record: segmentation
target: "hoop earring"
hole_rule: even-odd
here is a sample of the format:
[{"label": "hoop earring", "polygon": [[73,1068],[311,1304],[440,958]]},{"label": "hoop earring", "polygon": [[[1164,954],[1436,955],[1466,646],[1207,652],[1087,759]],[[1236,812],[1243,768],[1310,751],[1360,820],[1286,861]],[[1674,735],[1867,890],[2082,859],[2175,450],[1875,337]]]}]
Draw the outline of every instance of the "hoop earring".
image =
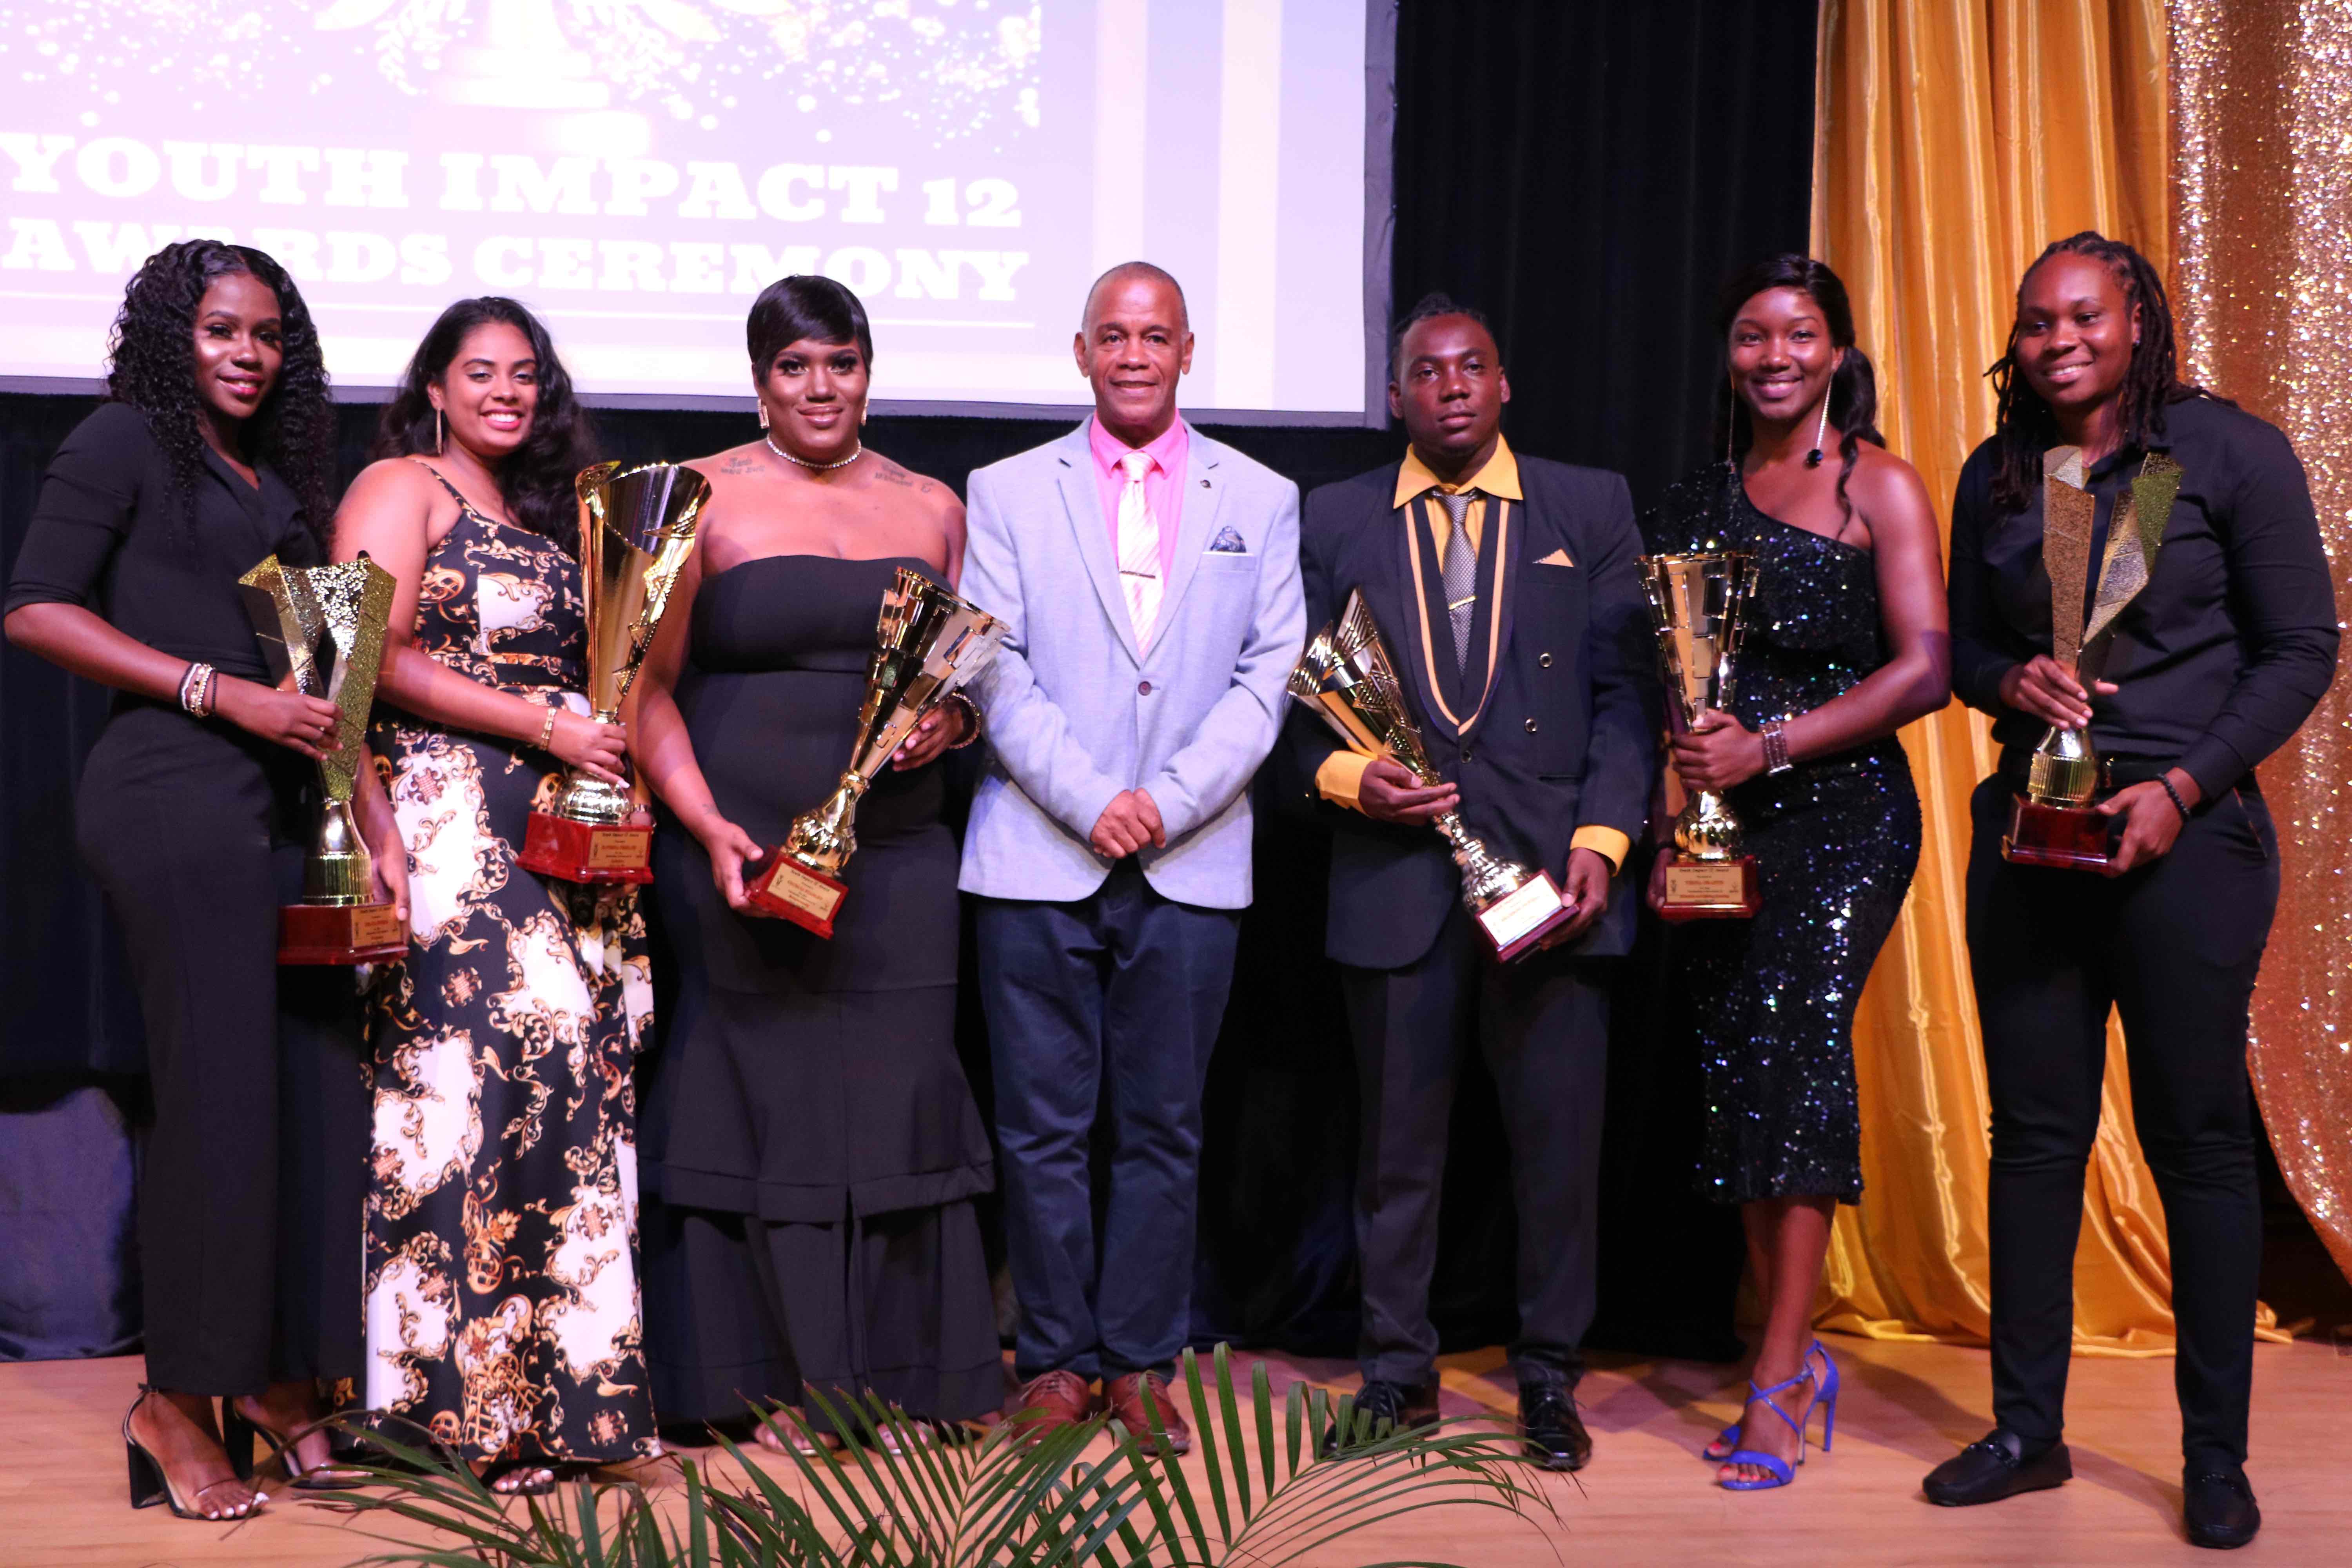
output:
[{"label": "hoop earring", "polygon": [[757,417],[760,429],[764,432],[770,429],[770,418],[763,400],[757,404]]},{"label": "hoop earring", "polygon": [[436,425],[436,439],[435,453],[436,457],[444,456],[446,444],[442,411],[436,406],[435,410]]}]

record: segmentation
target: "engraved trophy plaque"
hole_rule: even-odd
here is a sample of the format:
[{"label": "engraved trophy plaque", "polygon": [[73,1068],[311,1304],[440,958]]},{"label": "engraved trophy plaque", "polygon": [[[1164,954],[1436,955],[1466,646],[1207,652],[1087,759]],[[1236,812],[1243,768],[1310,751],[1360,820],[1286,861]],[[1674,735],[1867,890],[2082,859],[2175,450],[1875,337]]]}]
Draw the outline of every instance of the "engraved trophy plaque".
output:
[{"label": "engraved trophy plaque", "polygon": [[[673,588],[691,552],[698,516],[710,493],[708,479],[681,465],[605,462],[583,470],[574,485],[581,503],[580,550],[588,643],[588,703],[597,722],[614,723],[669,602]],[[551,808],[533,812],[528,822],[520,865],[558,880],[581,884],[650,882],[651,825],[641,816],[631,788],[566,768]]]},{"label": "engraved trophy plaque", "polygon": [[[2116,498],[2095,590],[2091,589],[2090,552],[2095,528],[2096,497],[2090,491],[2079,447],[2061,446],[2045,453],[2043,563],[2051,586],[2053,658],[2090,691],[2099,679],[2116,618],[2148,582],[2181,481],[2181,468],[2167,453],[2149,452],[2132,483]],[[2097,870],[2106,865],[2120,823],[2091,808],[2101,784],[2101,766],[2086,726],[2049,728],[2031,756],[2026,793],[2014,796],[2001,854],[2012,863]]]},{"label": "engraved trophy plaque", "polygon": [[268,670],[278,684],[334,702],[338,710],[333,748],[318,761],[322,797],[319,821],[304,862],[302,900],[280,910],[278,963],[285,964],[341,965],[402,958],[407,952],[407,934],[394,906],[375,899],[372,859],[351,807],[365,755],[364,742],[395,584],[393,576],[362,553],[351,563],[287,569],[273,553],[238,580]]},{"label": "engraved trophy plaque", "polygon": [[[1311,637],[1287,681],[1289,695],[1319,715],[1347,749],[1367,759],[1396,761],[1426,786],[1443,783],[1417,726],[1408,715],[1392,659],[1359,591],[1351,594],[1338,619]],[[1505,859],[1469,831],[1456,812],[1442,813],[1432,824],[1448,843],[1463,880],[1463,902],[1500,961],[1509,962],[1535,949],[1552,931],[1576,918],[1578,906],[1563,903],[1558,885],[1546,873]]]},{"label": "engraved trophy plaque", "polygon": [[857,803],[920,721],[986,668],[1008,633],[1004,624],[910,568],[899,568],[894,585],[883,598],[852,757],[834,793],[816,807],[794,818],[784,843],[745,869],[746,900],[766,914],[791,921],[821,937],[832,937],[835,917],[848,889],[841,873],[857,846],[853,823]]},{"label": "engraved trophy plaque", "polygon": [[[1685,725],[1695,727],[1704,714],[1721,711],[1731,699],[1744,614],[1758,575],[1753,556],[1739,551],[1645,556],[1639,566],[1658,640],[1664,681]],[[1696,790],[1675,819],[1661,913],[1667,920],[1753,917],[1762,906],[1754,858],[1740,854],[1741,826],[1721,795]]]}]

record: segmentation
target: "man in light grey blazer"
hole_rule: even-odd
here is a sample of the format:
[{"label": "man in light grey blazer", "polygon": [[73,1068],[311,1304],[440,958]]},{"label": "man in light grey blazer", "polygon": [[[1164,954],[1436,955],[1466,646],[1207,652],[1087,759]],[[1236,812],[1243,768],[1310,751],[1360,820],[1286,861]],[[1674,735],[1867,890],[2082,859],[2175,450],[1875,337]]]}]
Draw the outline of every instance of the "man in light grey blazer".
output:
[{"label": "man in light grey blazer", "polygon": [[[1194,345],[1180,287],[1161,269],[1139,261],[1111,268],[1090,289],[1075,352],[1097,397],[1094,416],[1065,437],[971,475],[963,595],[1009,623],[1011,634],[979,689],[992,754],[970,814],[960,885],[977,897],[981,994],[990,1029],[1011,1270],[1021,1310],[1014,1409],[1039,1425],[1077,1421],[1103,1405],[1140,1434],[1154,1405],[1176,1452],[1190,1445],[1165,1384],[1188,1330],[1203,1078],[1228,994],[1240,912],[1252,897],[1250,780],[1279,733],[1286,676],[1304,639],[1296,486],[1181,421],[1175,395]],[[1094,1218],[1097,1186],[1108,1189],[1099,1234]],[[1097,1184],[1091,1152],[1099,1146],[1108,1167]]]}]

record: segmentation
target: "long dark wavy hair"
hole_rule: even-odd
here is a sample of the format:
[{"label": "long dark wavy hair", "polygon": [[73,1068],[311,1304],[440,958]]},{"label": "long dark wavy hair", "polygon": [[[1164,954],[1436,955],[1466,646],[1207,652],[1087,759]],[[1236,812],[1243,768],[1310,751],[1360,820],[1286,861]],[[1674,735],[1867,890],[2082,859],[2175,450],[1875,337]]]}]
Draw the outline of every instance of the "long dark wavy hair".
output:
[{"label": "long dark wavy hair", "polygon": [[[2138,313],[2138,342],[2132,349],[2118,412],[2125,446],[2164,432],[2166,406],[2200,394],[2201,389],[2179,381],[2174,321],[2158,271],[2132,246],[2087,229],[2049,245],[2021,279],[2018,298],[2033,271],[2058,255],[2081,256],[2104,263]],[[2020,325],[2015,316],[2003,354],[1988,371],[1997,395],[1998,465],[1993,480],[1993,500],[2000,511],[2013,512],[2027,509],[2042,479],[2043,452],[2061,442],[2054,414],[2021,374],[2016,350]]]},{"label": "long dark wavy hair", "polygon": [[282,363],[270,390],[238,432],[242,457],[275,471],[301,502],[309,528],[323,539],[331,525],[335,490],[335,422],[318,332],[299,292],[281,266],[259,249],[206,239],[191,239],[166,246],[147,258],[129,284],[112,331],[106,383],[108,398],[139,410],[167,458],[185,523],[193,526],[194,500],[204,466],[203,409],[195,381],[194,340],[196,314],[206,289],[222,277],[247,274],[275,294],[280,319]]},{"label": "long dark wavy hair", "polygon": [[497,469],[500,497],[511,519],[572,554],[577,554],[578,503],[573,483],[579,471],[596,460],[593,426],[544,325],[522,304],[500,296],[463,299],[448,306],[425,334],[404,371],[397,392],[383,411],[370,460],[438,453],[436,413],[427,393],[428,385],[443,382],[468,334],[482,325],[503,322],[527,338],[537,363],[538,395],[528,437]]},{"label": "long dark wavy hair", "polygon": [[[1828,425],[1839,434],[1840,469],[1835,492],[1846,522],[1853,516],[1846,488],[1863,440],[1885,447],[1885,439],[1875,426],[1877,397],[1874,365],[1857,345],[1851,306],[1843,283],[1827,264],[1802,255],[1786,254],[1748,264],[1727,279],[1720,293],[1717,323],[1717,336],[1728,352],[1728,334],[1747,301],[1764,291],[1786,288],[1805,293],[1819,306],[1833,347],[1844,352],[1832,377],[1827,401]],[[1750,410],[1725,374],[1725,395],[1716,438],[1729,451],[1733,473],[1754,439]]]}]

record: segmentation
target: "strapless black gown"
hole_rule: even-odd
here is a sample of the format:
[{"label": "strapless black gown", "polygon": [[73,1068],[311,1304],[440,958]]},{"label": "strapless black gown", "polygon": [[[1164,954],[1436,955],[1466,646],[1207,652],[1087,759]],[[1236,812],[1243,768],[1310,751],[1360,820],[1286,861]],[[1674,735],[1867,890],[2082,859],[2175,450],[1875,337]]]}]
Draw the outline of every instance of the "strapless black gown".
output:
[{"label": "strapless black gown", "polygon": [[[651,1063],[643,1113],[646,1344],[663,1420],[705,1421],[742,1415],[746,1401],[797,1401],[802,1385],[877,1392],[918,1415],[960,1420],[996,1408],[1002,1398],[1001,1360],[974,1199],[993,1183],[988,1139],[953,1047],[959,917],[957,842],[941,817],[945,784],[936,767],[884,773],[860,804],[845,899],[829,942],[782,921],[740,916],[723,903],[699,842],[667,818],[656,836],[655,892],[678,993]],[[789,555],[753,560],[707,578],[691,607],[689,652],[675,694],[719,810],[764,846],[782,841],[793,816],[829,795],[850,757],[881,598],[903,561]]]},{"label": "strapless black gown", "polygon": [[[1888,737],[1743,783],[1727,796],[1759,866],[1763,908],[1753,921],[1696,921],[1673,931],[1673,973],[1702,1058],[1706,1114],[1697,1185],[1705,1195],[1731,1204],[1790,1195],[1829,1195],[1856,1203],[1862,1187],[1852,1030],[1857,999],[1906,898],[1918,859],[1922,817],[1906,758],[1897,740]],[[1811,710],[1850,689],[1885,661],[1873,551],[1781,522],[1758,510],[1730,468],[1718,462],[1676,484],[1643,528],[1652,552],[1730,547],[1754,553],[1760,572],[1738,664],[1731,710],[1749,728]]]}]

